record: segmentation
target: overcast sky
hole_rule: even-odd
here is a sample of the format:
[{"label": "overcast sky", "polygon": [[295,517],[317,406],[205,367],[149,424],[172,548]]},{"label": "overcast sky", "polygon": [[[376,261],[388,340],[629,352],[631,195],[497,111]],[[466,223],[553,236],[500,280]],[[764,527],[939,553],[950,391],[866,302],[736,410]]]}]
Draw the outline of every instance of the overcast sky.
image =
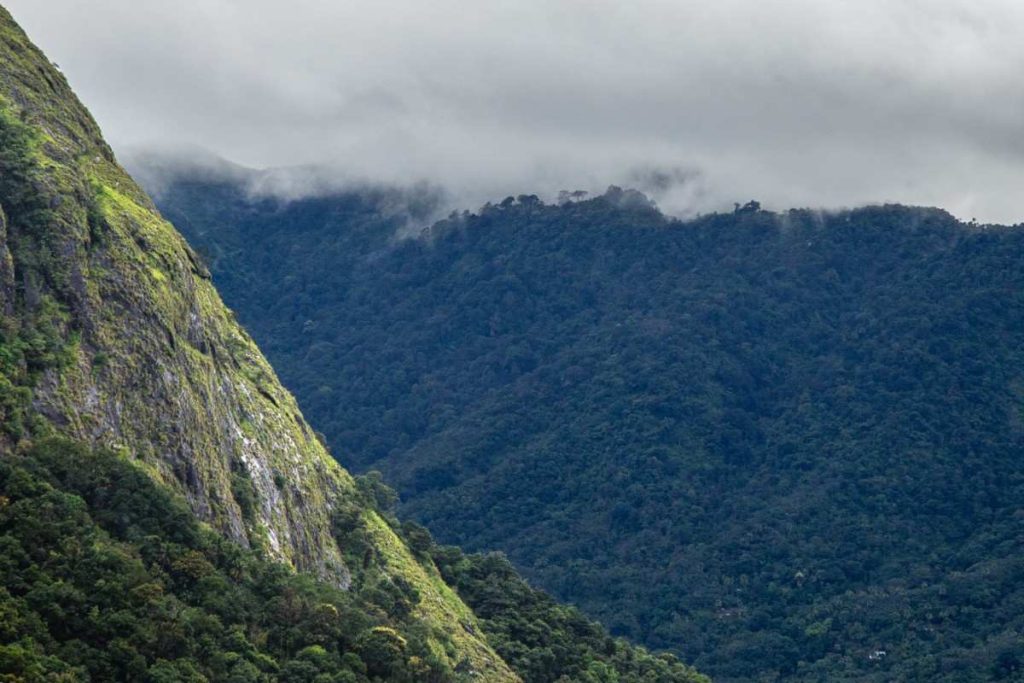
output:
[{"label": "overcast sky", "polygon": [[943,206],[964,219],[1017,223],[1024,215],[1024,38],[1024,1],[1008,0],[287,0],[5,0],[6,6],[62,69],[119,151],[142,145],[194,145],[250,167],[327,163],[342,177],[405,182],[427,178],[469,198],[599,187],[612,183],[651,186],[650,178],[679,180],[657,197],[665,208],[678,213],[711,209],[754,198],[773,208],[796,206],[833,207],[889,201]]}]

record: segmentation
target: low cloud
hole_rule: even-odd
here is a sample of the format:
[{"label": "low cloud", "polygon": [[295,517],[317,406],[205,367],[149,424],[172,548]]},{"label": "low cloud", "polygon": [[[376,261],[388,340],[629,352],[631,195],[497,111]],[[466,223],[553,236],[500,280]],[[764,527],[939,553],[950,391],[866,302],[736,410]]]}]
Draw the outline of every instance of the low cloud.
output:
[{"label": "low cloud", "polygon": [[397,220],[399,237],[414,236],[450,212],[465,205],[438,185],[423,181],[404,184],[395,184],[348,176],[342,170],[311,166],[252,169],[225,160],[204,149],[191,147],[147,147],[127,149],[120,157],[121,162],[140,184],[158,201],[174,184],[182,182],[226,183],[254,202],[266,199],[284,203],[306,198],[356,194],[362,201],[372,203],[379,215]]},{"label": "low cloud", "polygon": [[315,166],[331,176],[404,184],[426,181],[447,187],[470,205],[509,194],[534,193],[552,199],[561,190],[601,191],[611,183],[643,189],[671,212],[686,215],[757,199],[770,208],[797,206],[834,207],[890,201],[941,206],[964,218],[1003,222],[1024,221],[1016,196],[1024,175],[1024,5],[1012,0],[698,0],[456,2],[372,1],[165,0],[7,0],[6,5],[65,72],[117,147],[193,145],[250,167]]}]

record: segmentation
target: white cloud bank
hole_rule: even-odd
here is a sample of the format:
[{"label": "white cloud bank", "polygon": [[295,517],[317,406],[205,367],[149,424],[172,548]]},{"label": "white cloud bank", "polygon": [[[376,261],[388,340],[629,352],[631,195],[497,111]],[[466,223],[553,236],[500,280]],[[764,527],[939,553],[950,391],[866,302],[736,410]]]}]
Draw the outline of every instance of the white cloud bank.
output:
[{"label": "white cloud bank", "polygon": [[943,206],[963,218],[1015,223],[1024,220],[1024,203],[1016,199],[1024,179],[1024,4],[1016,0],[430,0],[6,0],[6,6],[66,73],[118,149],[141,145],[197,145],[248,166],[327,164],[343,176],[402,182],[427,179],[472,198],[587,188],[667,175],[687,179],[657,194],[670,211],[708,210],[755,198],[773,209],[794,206],[838,207],[885,200]]}]

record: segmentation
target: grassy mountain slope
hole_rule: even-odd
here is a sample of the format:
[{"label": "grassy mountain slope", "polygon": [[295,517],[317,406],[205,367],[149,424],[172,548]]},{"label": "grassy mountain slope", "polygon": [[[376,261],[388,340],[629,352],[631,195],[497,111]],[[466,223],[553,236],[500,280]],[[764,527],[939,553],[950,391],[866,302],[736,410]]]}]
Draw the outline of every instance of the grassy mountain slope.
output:
[{"label": "grassy mountain slope", "polygon": [[628,192],[552,207],[527,196],[440,222],[422,239],[393,240],[401,220],[379,194],[353,193],[289,202],[249,197],[239,183],[183,178],[167,187],[160,205],[206,256],[224,293],[271,357],[329,443],[346,444],[346,465],[379,469],[401,490],[405,510],[444,539],[472,549],[502,549],[532,581],[581,606],[620,634],[681,652],[720,680],[982,680],[1019,676],[1024,661],[1021,526],[1024,491],[1024,229],[963,224],[940,210],[890,206],[833,213],[760,211],[756,204],[682,224],[668,219]]},{"label": "grassy mountain slope", "polygon": [[[255,345],[221,302],[205,270],[176,231],[158,215],[147,197],[118,165],[95,124],[54,66],[31,44],[6,11],[0,10],[0,226],[0,304],[3,308],[2,361],[3,446],[9,452],[18,442],[53,432],[129,453],[155,478],[186,497],[194,513],[228,537],[343,588],[354,578],[332,533],[331,510],[340,502],[358,498],[353,479],[327,454]],[[429,630],[431,646],[452,668],[465,659],[472,668],[493,681],[517,679],[473,627],[474,616],[429,564],[420,563],[373,509],[358,511],[371,539],[380,573],[409,583],[422,597],[412,609]]]}]

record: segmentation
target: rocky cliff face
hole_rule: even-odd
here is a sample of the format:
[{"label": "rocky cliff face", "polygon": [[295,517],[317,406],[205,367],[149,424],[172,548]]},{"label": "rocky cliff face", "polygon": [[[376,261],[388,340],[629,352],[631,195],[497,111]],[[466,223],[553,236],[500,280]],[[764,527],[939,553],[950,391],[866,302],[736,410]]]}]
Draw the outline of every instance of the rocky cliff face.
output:
[{"label": "rocky cliff face", "polygon": [[[160,481],[184,494],[198,516],[229,537],[344,587],[351,576],[331,532],[330,513],[337,501],[354,497],[354,481],[328,454],[251,339],[220,300],[202,263],[118,164],[91,116],[75,97],[61,73],[28,40],[6,11],[0,10],[0,309],[3,313],[0,404],[3,415],[3,448],[9,449],[39,433],[56,431],[81,440],[120,448]],[[371,509],[363,512],[389,570],[412,582],[424,597],[419,608],[424,619],[447,632],[460,651],[451,655],[458,662],[465,656],[488,680],[516,680],[513,674],[474,631],[472,614],[431,568],[416,563],[406,546]]]}]

